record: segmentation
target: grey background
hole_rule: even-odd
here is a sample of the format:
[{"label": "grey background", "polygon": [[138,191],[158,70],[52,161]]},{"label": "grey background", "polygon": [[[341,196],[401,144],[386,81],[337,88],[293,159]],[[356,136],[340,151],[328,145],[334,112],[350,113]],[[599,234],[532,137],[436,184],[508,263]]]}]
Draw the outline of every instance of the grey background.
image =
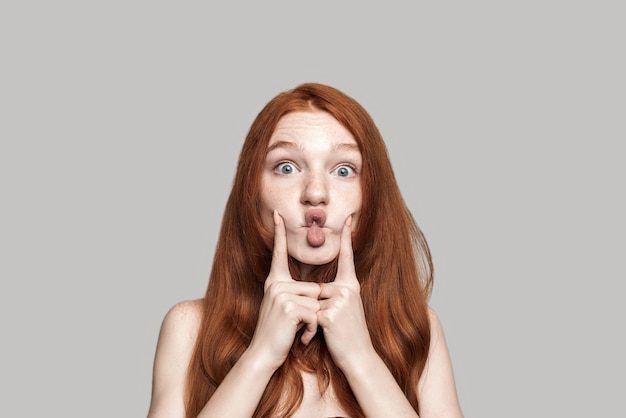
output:
[{"label": "grey background", "polygon": [[0,8],[0,195],[1,416],[144,417],[149,406],[152,363],[160,322],[172,304],[204,295],[218,229],[241,143],[254,116],[271,97],[304,81],[329,83],[351,95],[368,109],[385,137],[402,191],[432,248],[437,273],[432,304],[442,319],[453,361],[461,403],[467,418],[617,416],[622,408],[624,366],[624,312],[622,293],[625,224],[624,169],[625,110],[624,9],[618,1],[562,1],[386,2],[384,6],[341,2],[230,3],[221,7],[202,2],[125,2],[3,2]]}]

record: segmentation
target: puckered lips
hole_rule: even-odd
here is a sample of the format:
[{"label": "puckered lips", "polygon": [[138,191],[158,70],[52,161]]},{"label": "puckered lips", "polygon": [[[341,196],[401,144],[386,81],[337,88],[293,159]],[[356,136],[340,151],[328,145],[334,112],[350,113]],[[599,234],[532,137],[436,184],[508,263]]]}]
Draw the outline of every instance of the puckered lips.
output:
[{"label": "puckered lips", "polygon": [[307,228],[307,243],[313,247],[319,247],[324,244],[325,240],[325,233],[323,229],[326,220],[326,216],[325,212],[321,209],[309,209],[305,215],[305,221]]}]

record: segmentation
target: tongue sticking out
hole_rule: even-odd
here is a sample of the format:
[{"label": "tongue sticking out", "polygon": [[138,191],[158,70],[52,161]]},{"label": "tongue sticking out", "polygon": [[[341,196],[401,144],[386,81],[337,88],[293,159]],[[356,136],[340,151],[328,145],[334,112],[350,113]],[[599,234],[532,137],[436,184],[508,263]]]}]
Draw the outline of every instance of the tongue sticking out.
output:
[{"label": "tongue sticking out", "polygon": [[318,224],[314,222],[309,228],[307,234],[307,240],[309,244],[314,247],[318,247],[324,244],[325,240],[325,234],[322,228]]}]

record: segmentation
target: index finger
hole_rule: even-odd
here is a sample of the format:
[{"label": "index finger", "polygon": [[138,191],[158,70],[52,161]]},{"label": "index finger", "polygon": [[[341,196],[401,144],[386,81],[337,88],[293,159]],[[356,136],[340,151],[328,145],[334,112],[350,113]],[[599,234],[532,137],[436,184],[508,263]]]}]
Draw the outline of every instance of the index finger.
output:
[{"label": "index finger", "polygon": [[273,249],[269,278],[274,278],[274,281],[279,278],[284,277],[290,277],[288,265],[286,230],[283,219],[276,209],[273,213],[274,229],[274,240]]},{"label": "index finger", "polygon": [[347,219],[343,226],[340,243],[340,250],[338,260],[338,265],[337,276],[334,283],[351,284],[358,281],[356,277],[352,244],[352,215],[347,218]]}]

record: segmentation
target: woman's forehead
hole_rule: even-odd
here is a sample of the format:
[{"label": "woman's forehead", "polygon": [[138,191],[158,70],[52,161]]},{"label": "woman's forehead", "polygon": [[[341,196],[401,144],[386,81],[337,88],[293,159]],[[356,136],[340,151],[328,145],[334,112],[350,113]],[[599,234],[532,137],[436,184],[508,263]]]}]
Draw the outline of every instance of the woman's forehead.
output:
[{"label": "woman's forehead", "polygon": [[321,111],[298,111],[286,114],[279,120],[270,138],[268,148],[279,142],[291,142],[301,145],[309,141],[322,138],[340,144],[357,144],[351,133],[338,121],[333,116],[327,112]]}]

